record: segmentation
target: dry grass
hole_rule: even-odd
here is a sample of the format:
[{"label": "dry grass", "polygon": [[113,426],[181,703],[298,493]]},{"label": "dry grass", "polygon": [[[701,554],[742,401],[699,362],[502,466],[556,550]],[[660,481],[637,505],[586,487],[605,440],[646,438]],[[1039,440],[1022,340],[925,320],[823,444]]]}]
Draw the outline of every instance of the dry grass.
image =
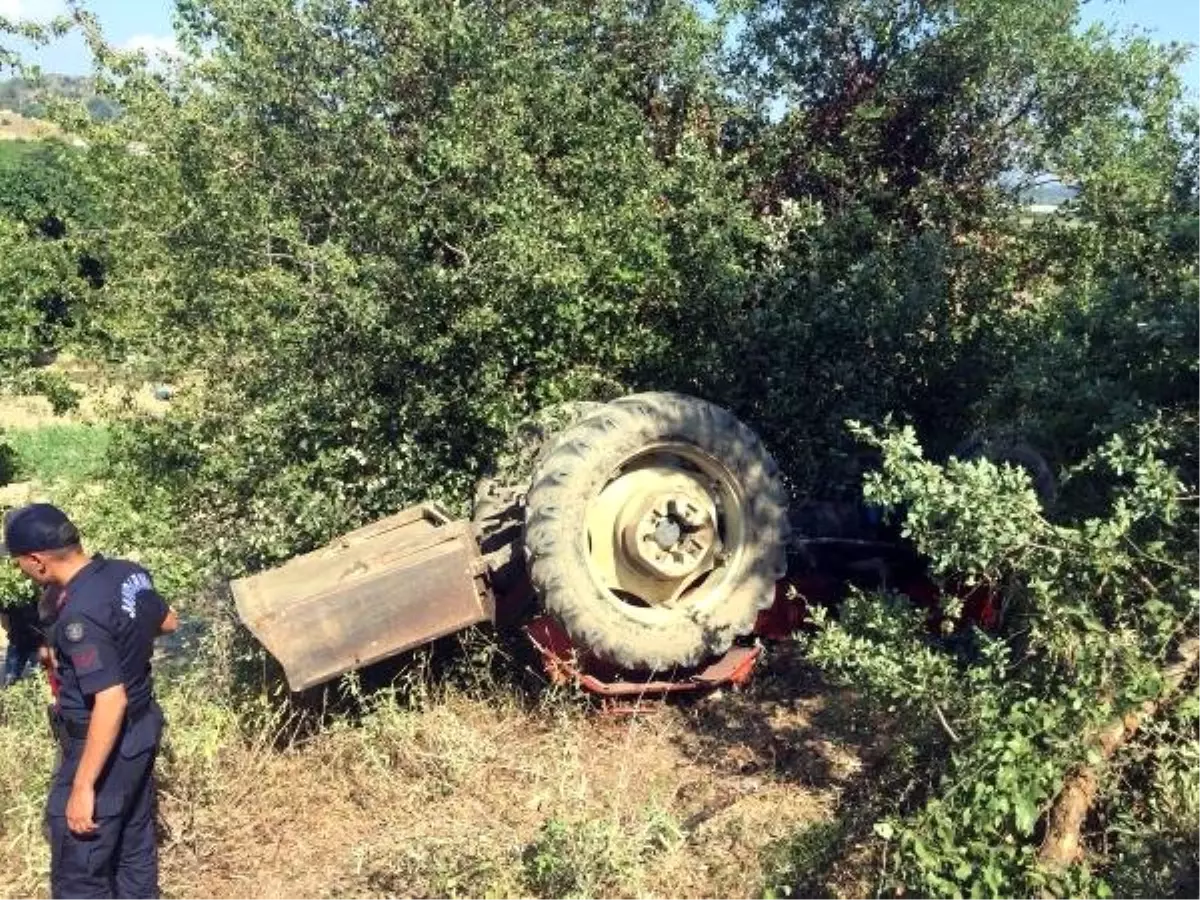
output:
[{"label": "dry grass", "polygon": [[178,895],[233,896],[507,896],[577,894],[680,897],[753,896],[762,892],[762,852],[800,827],[830,818],[842,787],[860,773],[866,747],[828,731],[855,727],[830,715],[845,700],[815,691],[813,683],[788,683],[800,669],[784,661],[747,695],[728,695],[685,708],[664,706],[634,718],[600,714],[562,697],[531,708],[499,684],[492,692],[443,689],[415,710],[384,702],[354,725],[345,721],[286,753],[232,754],[214,801],[187,814],[191,839],[167,844],[167,886]]},{"label": "dry grass", "polygon": [[34,118],[24,116],[14,111],[6,110],[0,110],[0,140],[38,140],[60,135],[62,130],[52,123]]},{"label": "dry grass", "polygon": [[48,787],[55,750],[48,734],[43,685],[28,679],[11,688],[0,692],[0,895],[7,897],[25,896],[35,889],[38,881],[44,882],[48,873],[49,851],[42,832],[42,806]]},{"label": "dry grass", "polygon": [[[880,749],[845,697],[822,688],[793,656],[776,657],[747,693],[710,698],[688,706],[660,706],[633,717],[600,713],[568,695],[530,700],[505,681],[422,680],[401,695],[362,695],[358,714],[336,718],[304,737],[285,739],[291,721],[285,707],[224,700],[220,680],[181,662],[159,679],[171,730],[160,766],[163,887],[168,896],[250,897],[325,896],[634,896],[697,897],[762,895],[766,851],[798,830],[831,819],[843,790],[862,776]],[[5,837],[0,843],[1,894],[42,896],[46,887],[40,836],[28,833],[29,811],[4,807]],[[16,735],[8,719],[0,720],[0,745],[10,761],[35,744],[44,749],[44,735]],[[12,791],[25,798],[36,795],[40,783],[24,783]]]},{"label": "dry grass", "polygon": [[[489,701],[450,692],[425,709],[380,711],[358,726],[334,729],[297,750],[248,758],[238,752],[229,757],[218,796],[201,810],[163,809],[168,823],[184,812],[187,836],[168,845],[166,879],[172,893],[188,896],[486,896],[531,894],[529,856],[549,822],[609,837],[591,839],[572,859],[570,846],[547,847],[562,883],[593,886],[610,894],[694,897],[756,895],[762,875],[753,863],[763,847],[802,823],[827,816],[835,788],[797,783],[775,771],[746,776],[695,750],[689,713],[670,708],[632,719],[605,718],[572,708],[526,710],[505,696]],[[658,827],[658,843],[638,833]]]},{"label": "dry grass", "polygon": [[164,414],[171,404],[155,397],[152,383],[139,375],[116,366],[89,362],[64,353],[43,368],[47,373],[61,375],[80,398],[78,408],[56,415],[48,398],[37,394],[0,396],[0,429],[34,429],[49,425],[79,423],[94,424],[112,421],[113,414],[128,409],[159,415]]}]

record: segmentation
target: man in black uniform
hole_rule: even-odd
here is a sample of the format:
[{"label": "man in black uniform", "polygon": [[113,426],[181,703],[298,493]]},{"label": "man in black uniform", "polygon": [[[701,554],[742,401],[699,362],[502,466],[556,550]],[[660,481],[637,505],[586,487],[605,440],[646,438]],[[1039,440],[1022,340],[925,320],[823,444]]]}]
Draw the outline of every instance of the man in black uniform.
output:
[{"label": "man in black uniform", "polygon": [[8,645],[6,649],[4,665],[3,687],[8,687],[20,680],[37,655],[42,642],[42,635],[39,629],[37,600],[30,600],[0,610],[0,624],[6,633]]},{"label": "man in black uniform", "polygon": [[50,786],[47,809],[51,846],[51,890],[53,897],[157,897],[158,875],[154,814],[154,766],[164,718],[153,696],[150,662],[155,637],[178,627],[176,616],[154,589],[149,573],[134,563],[84,554],[77,529],[62,511],[48,504],[35,504],[11,511],[4,521],[4,550],[30,579],[57,592],[57,615],[48,643],[60,683],[52,717],[62,752]]}]

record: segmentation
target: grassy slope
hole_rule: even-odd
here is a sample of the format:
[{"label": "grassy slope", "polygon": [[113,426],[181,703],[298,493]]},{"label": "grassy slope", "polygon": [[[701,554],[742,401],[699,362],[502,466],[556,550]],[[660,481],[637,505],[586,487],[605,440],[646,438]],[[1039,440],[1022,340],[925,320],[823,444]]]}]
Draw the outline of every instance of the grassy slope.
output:
[{"label": "grassy slope", "polygon": [[[833,820],[843,795],[865,786],[886,742],[846,697],[822,687],[791,651],[777,652],[749,691],[630,717],[603,715],[566,693],[543,692],[534,700],[524,687],[523,663],[506,657],[492,640],[477,636],[467,653],[450,648],[450,671],[409,664],[392,691],[367,693],[354,685],[319,728],[299,725],[312,709],[270,698],[260,674],[270,666],[225,613],[213,616],[199,641],[159,663],[158,685],[171,724],[160,765],[163,888],[167,896],[759,896],[779,846],[799,830]],[[45,896],[48,856],[39,821],[53,752],[42,722],[46,688],[40,677],[0,696],[0,896]],[[83,425],[55,425],[11,433],[24,475],[70,490],[98,473],[106,432]],[[870,888],[850,878],[843,889],[851,895]]]},{"label": "grassy slope", "polygon": [[8,429],[4,433],[4,439],[16,456],[15,480],[36,480],[46,484],[61,482],[77,484],[89,481],[98,475],[109,443],[109,433],[105,427],[78,423],[47,424],[37,428]]},{"label": "grassy slope", "polygon": [[17,141],[38,140],[60,134],[59,129],[51,123],[34,118],[30,118],[11,110],[0,110],[0,141],[7,140]]}]

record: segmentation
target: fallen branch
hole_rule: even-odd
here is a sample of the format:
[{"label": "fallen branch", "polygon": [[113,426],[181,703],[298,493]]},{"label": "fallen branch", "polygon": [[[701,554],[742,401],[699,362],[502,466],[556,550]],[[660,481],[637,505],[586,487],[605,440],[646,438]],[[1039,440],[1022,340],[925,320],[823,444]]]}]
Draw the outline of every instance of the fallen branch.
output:
[{"label": "fallen branch", "polygon": [[[1055,868],[1063,868],[1083,858],[1081,839],[1082,826],[1099,788],[1098,765],[1087,765],[1077,769],[1068,776],[1048,813],[1046,832],[1039,854],[1041,864]],[[1169,666],[1163,670],[1163,685],[1156,700],[1144,702],[1140,707],[1108,723],[1097,735],[1095,743],[1102,762],[1106,761],[1134,734],[1145,720],[1153,716],[1178,690],[1189,674],[1195,670],[1200,656],[1200,639],[1190,638],[1179,645]]]},{"label": "fallen branch", "polygon": [[933,706],[935,712],[944,730],[950,738],[952,742],[956,743],[960,740],[958,736],[952,729],[939,706],[935,703]]}]

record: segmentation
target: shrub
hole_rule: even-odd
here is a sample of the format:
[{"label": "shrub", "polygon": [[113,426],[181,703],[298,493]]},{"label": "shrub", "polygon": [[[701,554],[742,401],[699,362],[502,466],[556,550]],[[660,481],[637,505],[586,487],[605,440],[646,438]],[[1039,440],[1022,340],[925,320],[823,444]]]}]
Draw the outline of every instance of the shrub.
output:
[{"label": "shrub", "polygon": [[[883,470],[866,480],[866,498],[899,511],[904,529],[948,584],[985,584],[997,593],[1007,614],[1003,634],[995,636],[972,632],[953,640],[930,634],[926,615],[899,598],[852,597],[837,622],[825,621],[807,651],[830,677],[853,685],[887,706],[907,709],[910,739],[923,744],[926,767],[906,800],[876,826],[876,837],[890,844],[887,879],[906,892],[931,895],[1112,893],[1112,879],[1137,879],[1118,856],[1059,873],[1039,866],[1040,822],[1072,767],[1104,763],[1095,741],[1101,727],[1158,695],[1165,660],[1182,635],[1195,632],[1195,505],[1187,489],[1161,460],[1162,438],[1151,430],[1112,439],[1070,475],[1072,479],[1102,476],[1109,487],[1107,514],[1054,525],[1042,517],[1025,473],[981,461],[940,466],[923,458],[911,429],[882,434],[861,428],[858,433],[884,452]],[[1118,773],[1131,773],[1128,759],[1120,758],[1105,773],[1101,804],[1124,805]],[[1167,751],[1144,789],[1153,792],[1154,779],[1182,777],[1191,760]],[[962,602],[950,599],[940,609],[952,621],[962,613]],[[1169,851],[1177,867],[1192,838]]]}]

